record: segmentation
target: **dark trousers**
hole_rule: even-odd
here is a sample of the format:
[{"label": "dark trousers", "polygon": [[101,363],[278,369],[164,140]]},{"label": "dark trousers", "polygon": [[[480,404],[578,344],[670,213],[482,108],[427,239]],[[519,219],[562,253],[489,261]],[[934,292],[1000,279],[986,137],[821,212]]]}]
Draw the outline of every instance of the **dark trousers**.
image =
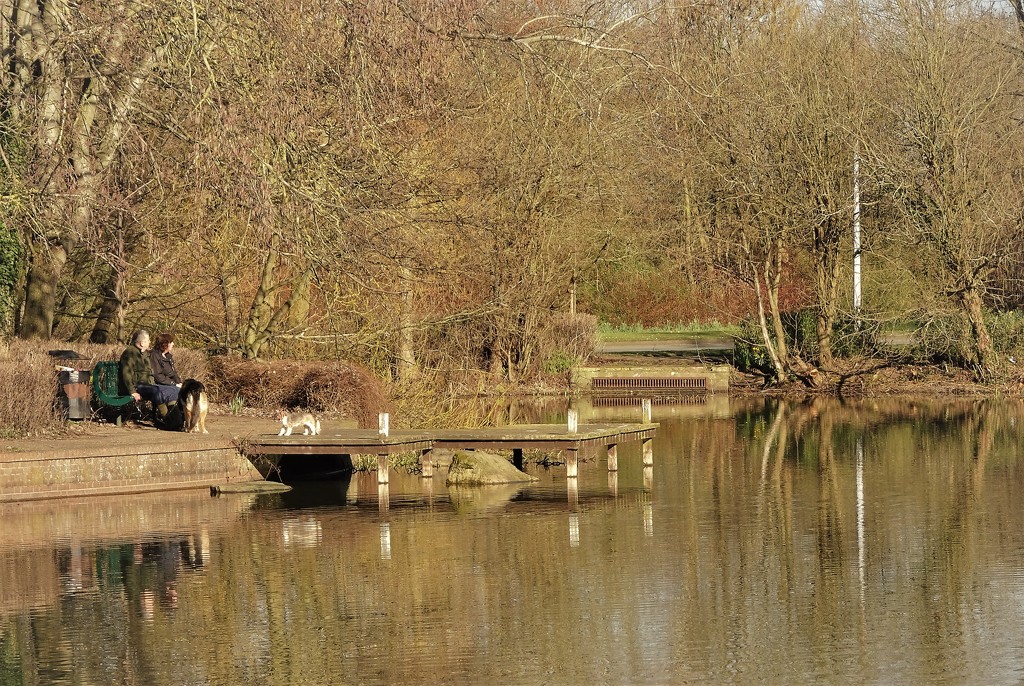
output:
[{"label": "dark trousers", "polygon": [[140,384],[135,388],[142,398],[153,403],[154,406],[161,404],[170,404],[177,401],[179,393],[179,388],[174,385]]}]

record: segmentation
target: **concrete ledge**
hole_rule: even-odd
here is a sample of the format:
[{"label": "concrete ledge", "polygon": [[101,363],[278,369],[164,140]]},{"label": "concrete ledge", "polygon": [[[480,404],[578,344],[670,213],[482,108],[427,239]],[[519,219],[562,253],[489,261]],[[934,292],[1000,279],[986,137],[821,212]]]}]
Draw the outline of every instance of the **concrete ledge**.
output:
[{"label": "concrete ledge", "polygon": [[55,451],[30,451],[0,454],[0,502],[89,495],[103,495],[210,487],[219,484],[259,480],[263,477],[236,448],[221,441],[196,441],[190,446],[172,442],[168,445],[92,445],[75,448],[73,441]]}]

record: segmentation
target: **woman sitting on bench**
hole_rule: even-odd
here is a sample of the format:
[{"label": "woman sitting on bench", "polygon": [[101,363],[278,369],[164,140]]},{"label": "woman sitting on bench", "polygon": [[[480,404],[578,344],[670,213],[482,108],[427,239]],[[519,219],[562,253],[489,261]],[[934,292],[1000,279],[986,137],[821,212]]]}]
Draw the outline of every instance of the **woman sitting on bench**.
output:
[{"label": "woman sitting on bench", "polygon": [[171,404],[177,401],[179,390],[177,386],[157,384],[154,381],[153,369],[147,352],[150,344],[150,334],[145,330],[139,330],[133,335],[131,343],[122,354],[120,360],[120,376],[123,392],[130,395],[137,401],[144,399],[148,400],[153,404],[159,420],[163,420],[167,415]]}]

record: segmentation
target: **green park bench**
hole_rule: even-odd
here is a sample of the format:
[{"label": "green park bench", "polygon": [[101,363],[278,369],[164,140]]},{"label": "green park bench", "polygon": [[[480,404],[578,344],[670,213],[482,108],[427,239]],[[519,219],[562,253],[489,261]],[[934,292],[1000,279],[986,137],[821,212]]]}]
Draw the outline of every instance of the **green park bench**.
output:
[{"label": "green park bench", "polygon": [[116,424],[121,425],[124,420],[141,412],[135,400],[131,395],[121,395],[119,386],[120,376],[119,361],[101,361],[96,363],[92,373],[92,380],[93,398],[98,406],[97,411],[108,416],[113,415]]}]

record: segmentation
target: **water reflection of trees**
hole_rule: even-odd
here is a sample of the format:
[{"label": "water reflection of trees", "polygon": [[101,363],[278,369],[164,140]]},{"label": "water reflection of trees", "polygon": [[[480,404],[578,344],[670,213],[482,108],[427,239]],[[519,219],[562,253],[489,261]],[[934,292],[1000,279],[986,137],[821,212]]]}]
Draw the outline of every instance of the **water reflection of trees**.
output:
[{"label": "water reflection of trees", "polygon": [[[393,681],[484,681],[516,660],[492,651],[521,649],[533,664],[567,665],[562,682],[582,683],[601,672],[608,682],[624,683],[650,663],[666,664],[664,682],[715,681],[727,662],[750,670],[792,667],[778,656],[820,655],[821,674],[839,674],[864,644],[900,646],[905,661],[956,675],[970,650],[972,611],[998,616],[986,576],[995,565],[1017,564],[1024,545],[1019,502],[1024,494],[1019,403],[870,401],[842,403],[821,399],[812,402],[754,402],[733,417],[717,415],[663,423],[657,438],[656,479],[651,501],[637,501],[635,460],[624,460],[622,497],[594,497],[583,488],[568,508],[562,495],[514,501],[505,516],[490,516],[495,508],[460,512],[445,498],[435,507],[416,507],[399,498],[384,518],[373,503],[376,483],[315,502],[254,509],[231,536],[218,537],[211,564],[190,568],[196,552],[180,538],[164,537],[171,550],[143,549],[144,565],[134,564],[136,548],[104,547],[76,558],[67,550],[48,559],[61,601],[54,612],[18,612],[2,629],[0,668],[27,664],[39,683],[77,659],[76,681],[94,683],[165,681],[169,655],[182,656],[176,682],[359,683],[386,655],[397,656]],[[599,666],[573,660],[582,646],[615,651]],[[864,446],[865,503],[856,502],[857,444]],[[765,682],[810,682],[815,675],[759,672]],[[73,594],[66,585],[77,565],[83,570]],[[156,563],[157,555],[177,570],[173,578]],[[180,593],[177,607],[163,594],[169,586]],[[90,627],[96,635],[74,636],[72,627]],[[152,614],[145,609],[145,591],[153,593]],[[387,555],[383,555],[383,522],[388,524]]]},{"label": "water reflection of trees", "polygon": [[[936,664],[941,650],[951,674],[973,618],[963,616],[992,595],[979,575],[993,567],[1011,563],[1024,538],[1019,526],[1022,491],[1022,404],[1014,401],[929,402],[925,400],[882,399],[845,402],[822,398],[805,401],[753,401],[740,407],[731,422],[710,418],[662,428],[684,452],[678,498],[685,510],[678,523],[681,544],[696,557],[683,574],[691,601],[680,621],[696,638],[730,635],[737,644],[759,644],[752,632],[789,626],[793,651],[818,650],[825,656],[858,640],[880,640],[871,634],[884,626],[892,646],[917,637],[909,660]],[[863,451],[862,469],[858,469],[858,444]],[[732,617],[742,618],[743,624],[729,625]]]}]

